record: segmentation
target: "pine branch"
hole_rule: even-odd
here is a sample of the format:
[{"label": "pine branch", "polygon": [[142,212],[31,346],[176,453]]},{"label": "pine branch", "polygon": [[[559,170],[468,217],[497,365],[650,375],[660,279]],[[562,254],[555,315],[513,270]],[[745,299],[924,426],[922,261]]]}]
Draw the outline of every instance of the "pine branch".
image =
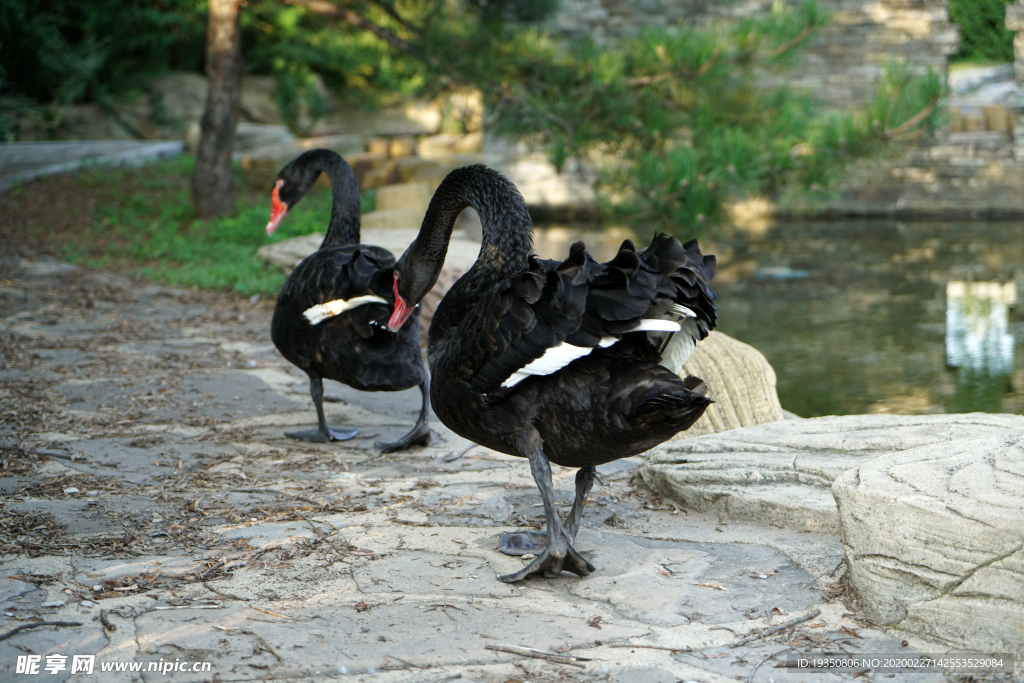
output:
[{"label": "pine branch", "polygon": [[806,27],[795,37],[791,40],[765,53],[759,55],[755,55],[755,61],[773,58],[782,54],[798,44],[809,36],[816,26],[815,22]]},{"label": "pine branch", "polygon": [[917,114],[900,125],[893,129],[884,131],[884,138],[890,140],[894,140],[905,134],[908,129],[912,128],[920,123],[932,113],[937,107],[939,103],[938,99],[934,100],[926,107]]},{"label": "pine branch", "polygon": [[628,81],[629,85],[648,85],[660,82],[668,79],[677,74],[669,72],[664,72],[654,75],[634,78]]},{"label": "pine branch", "polygon": [[419,36],[420,30],[414,26],[398,13],[394,6],[384,0],[370,0],[370,2],[378,7],[405,29]]},{"label": "pine branch", "polygon": [[895,111],[899,95],[901,91],[901,85],[896,84],[890,97],[886,115],[886,119],[882,126],[883,136],[888,137],[889,125],[892,116]]},{"label": "pine branch", "polygon": [[326,16],[332,16],[343,20],[359,28],[369,31],[396,49],[412,56],[419,56],[415,47],[389,30],[370,21],[350,8],[338,6],[327,0],[284,0],[288,4],[303,7],[314,13]]}]

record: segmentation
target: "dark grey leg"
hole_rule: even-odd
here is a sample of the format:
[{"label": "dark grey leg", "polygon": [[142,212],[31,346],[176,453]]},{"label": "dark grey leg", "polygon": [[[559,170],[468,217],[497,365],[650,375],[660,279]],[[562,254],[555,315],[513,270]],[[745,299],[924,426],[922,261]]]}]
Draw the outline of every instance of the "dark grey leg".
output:
[{"label": "dark grey leg", "polygon": [[422,404],[419,416],[411,431],[397,441],[389,443],[383,442],[375,442],[375,446],[383,453],[388,453],[404,449],[414,444],[425,445],[430,444],[430,432],[427,422],[427,415],[429,404],[429,380],[425,379],[419,386],[422,396]]},{"label": "dark grey leg", "polygon": [[322,404],[323,400],[323,386],[321,378],[310,376],[310,394],[315,406],[318,418],[318,430],[306,430],[295,432],[285,432],[286,436],[306,441],[317,442],[343,441],[351,439],[361,434],[359,429],[345,430],[333,430],[327,424]]},{"label": "dark grey leg", "polygon": [[575,540],[579,527],[584,509],[596,475],[596,468],[592,466],[587,466],[578,470],[575,480],[576,484],[576,497],[572,508],[569,514],[566,525],[567,530],[571,538]]},{"label": "dark grey leg", "polygon": [[531,469],[543,501],[547,525],[547,544],[536,559],[519,571],[497,577],[500,581],[508,583],[516,582],[535,574],[542,574],[548,578],[556,578],[564,569],[583,577],[596,569],[572,547],[572,539],[560,521],[555,508],[550,466],[547,456],[541,450],[530,458]]},{"label": "dark grey leg", "polygon": [[[499,537],[499,544],[498,549],[505,554],[516,556],[524,555],[529,553],[540,554],[547,545],[547,533],[543,532],[523,531],[521,532],[503,532]],[[592,487],[596,472],[596,468],[589,466],[579,469],[576,475],[576,497],[565,526],[571,541],[575,540],[587,498]]]}]

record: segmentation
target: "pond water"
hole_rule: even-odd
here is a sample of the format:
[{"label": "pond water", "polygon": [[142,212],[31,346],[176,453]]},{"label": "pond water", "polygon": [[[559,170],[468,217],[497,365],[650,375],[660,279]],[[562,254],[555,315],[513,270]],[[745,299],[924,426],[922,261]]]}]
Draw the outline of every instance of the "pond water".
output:
[{"label": "pond water", "polygon": [[[1019,291],[1024,292],[1024,222],[922,222],[836,220],[827,222],[785,223],[722,230],[701,241],[704,252],[717,254],[719,267],[713,286],[719,296],[719,329],[761,350],[777,372],[779,397],[784,408],[804,417],[834,414],[877,413],[915,414],[982,411],[1024,414],[1024,306],[1016,306]],[[569,239],[584,238],[594,255],[608,259],[625,235],[552,228],[538,231],[537,250],[542,256],[564,257]]]}]

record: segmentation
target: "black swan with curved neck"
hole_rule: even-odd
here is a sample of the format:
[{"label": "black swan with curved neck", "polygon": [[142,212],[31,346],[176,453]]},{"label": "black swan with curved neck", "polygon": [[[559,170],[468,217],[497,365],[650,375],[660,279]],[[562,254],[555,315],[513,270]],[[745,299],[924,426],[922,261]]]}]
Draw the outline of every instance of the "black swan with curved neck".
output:
[{"label": "black swan with curved neck", "polygon": [[[717,269],[714,256],[702,256],[696,239],[684,245],[661,233],[641,252],[627,239],[611,262],[597,263],[577,241],[564,262],[533,257],[532,222],[518,189],[507,179],[483,165],[454,170],[437,189],[424,220],[421,241],[401,258],[431,264],[436,279],[456,217],[468,205],[478,210],[484,229],[480,255],[471,269],[454,284],[438,306],[429,329],[428,348],[432,380],[431,400],[438,418],[459,435],[497,451],[528,458],[544,504],[548,533],[523,532],[502,534],[499,550],[512,555],[535,553],[538,558],[519,571],[497,578],[512,583],[538,573],[551,578],[566,570],[585,577],[595,568],[572,547],[587,498],[599,464],[643,452],[693,425],[710,403],[703,380],[676,374],[697,343],[716,325],[715,295],[707,285]],[[564,525],[556,513],[549,463],[580,468],[576,476],[576,499]],[[395,303],[418,300],[434,281],[422,272],[419,280],[398,280]],[[404,321],[397,311],[390,320],[393,329]]]},{"label": "black swan with curved neck", "polygon": [[[411,306],[405,323],[391,331],[385,323],[395,304],[394,289],[399,275],[393,254],[383,248],[360,244],[360,197],[353,171],[340,155],[328,149],[313,149],[301,155],[280,170],[272,190],[272,211],[266,234],[272,234],[288,211],[298,203],[323,171],[331,179],[333,203],[329,226],[319,250],[304,259],[292,272],[279,294],[270,331],[274,344],[287,359],[309,375],[310,391],[318,416],[317,430],[285,433],[290,437],[319,442],[348,440],[358,435],[361,430],[335,430],[328,427],[323,408],[323,378],[332,379],[363,391],[398,391],[420,386],[422,405],[419,417],[411,431],[393,443],[376,443],[383,453],[429,442],[430,434],[427,423],[428,381],[421,355],[419,321]],[[418,268],[416,262],[407,262],[410,272]]]}]

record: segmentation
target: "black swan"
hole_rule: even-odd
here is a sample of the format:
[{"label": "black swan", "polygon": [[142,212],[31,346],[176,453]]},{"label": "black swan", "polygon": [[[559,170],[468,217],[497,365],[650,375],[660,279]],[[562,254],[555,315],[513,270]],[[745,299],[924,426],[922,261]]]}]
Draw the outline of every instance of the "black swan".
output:
[{"label": "black swan", "polygon": [[[566,570],[585,577],[595,568],[572,547],[598,464],[644,452],[692,425],[711,403],[703,380],[676,374],[689,354],[716,324],[715,295],[707,285],[717,269],[714,256],[703,256],[696,240],[683,244],[663,233],[641,252],[627,239],[613,260],[598,264],[577,241],[564,262],[532,257],[532,222],[517,187],[499,173],[480,165],[454,170],[441,184],[430,203],[421,231],[422,243],[401,257],[431,264],[436,278],[456,217],[468,205],[476,209],[483,222],[483,241],[479,257],[471,269],[455,283],[438,306],[429,329],[428,352],[432,379],[431,401],[438,418],[459,435],[500,452],[528,458],[543,501],[548,533],[523,532],[502,534],[499,549],[510,555],[537,554],[537,558],[518,572],[498,577],[512,583],[538,573],[551,578]],[[549,462],[577,468],[576,498],[565,524],[560,521],[554,503]],[[398,280],[393,330],[405,320],[396,308],[420,298],[433,280]]]},{"label": "black swan", "polygon": [[386,320],[395,303],[393,291],[400,275],[393,254],[380,247],[360,244],[360,197],[354,173],[341,156],[331,150],[313,149],[299,156],[280,171],[273,186],[271,218],[265,230],[271,235],[288,211],[298,203],[323,171],[332,184],[333,204],[329,226],[319,250],[304,259],[290,274],[279,295],[271,325],[272,341],[285,358],[308,374],[319,425],[317,430],[285,433],[292,438],[321,442],[348,440],[358,435],[361,430],[335,430],[328,427],[323,408],[323,378],[332,379],[363,391],[398,391],[420,386],[423,407],[412,430],[396,442],[375,444],[385,454],[415,444],[429,444],[430,434],[427,420],[429,386],[421,354],[418,315],[411,306],[404,324],[389,331]]}]

